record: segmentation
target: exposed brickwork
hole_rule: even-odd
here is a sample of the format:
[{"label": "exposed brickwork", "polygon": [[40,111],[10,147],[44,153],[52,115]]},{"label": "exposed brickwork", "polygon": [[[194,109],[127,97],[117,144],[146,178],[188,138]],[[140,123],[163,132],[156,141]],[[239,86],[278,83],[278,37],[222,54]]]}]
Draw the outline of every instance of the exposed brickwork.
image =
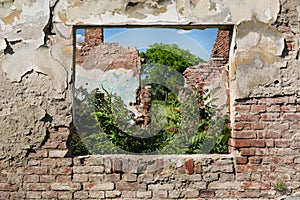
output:
[{"label": "exposed brickwork", "polygon": [[[146,158],[143,156],[137,159],[143,159],[144,162],[137,163],[135,158],[124,155],[118,156],[96,156],[72,158],[38,158],[29,160],[24,166],[18,168],[18,174],[21,178],[21,182],[17,184],[7,183],[7,176],[1,176],[3,180],[0,184],[0,190],[1,198],[5,197],[12,199],[17,196],[23,199],[37,198],[40,199],[57,198],[64,199],[105,199],[109,198],[116,199],[120,198],[141,199],[147,198],[181,199],[206,197],[207,196],[218,198],[229,198],[234,197],[234,193],[228,191],[228,186],[232,190],[239,188],[240,183],[235,180],[233,159],[230,155],[220,156],[175,156],[167,158],[150,156]],[[119,173],[121,169],[126,173]]]},{"label": "exposed brickwork", "polygon": [[216,61],[223,61],[228,62],[229,57],[229,53],[231,38],[231,30],[229,29],[218,29],[218,31],[216,39],[212,50],[212,55],[211,53],[210,59]]},{"label": "exposed brickwork", "polygon": [[103,43],[103,29],[101,28],[86,28],[85,31],[85,42],[89,44],[94,44],[92,45],[97,46],[102,43]]},{"label": "exposed brickwork", "polygon": [[[236,161],[237,180],[244,181],[240,188],[253,190],[255,189],[266,190],[270,190],[274,182],[278,180],[285,181],[291,190],[294,192],[299,190],[298,185],[294,182],[297,181],[299,171],[298,166],[300,147],[299,139],[300,137],[298,129],[300,124],[299,119],[300,113],[297,109],[300,105],[300,99],[293,96],[283,96],[285,97],[261,98],[237,101],[234,107],[234,117],[232,137],[229,141],[230,149],[232,151],[236,150],[241,154]],[[249,176],[245,176],[246,173],[250,173]]]},{"label": "exposed brickwork", "polygon": [[[28,76],[22,76],[23,81],[13,83],[19,85],[23,84],[17,92],[13,93],[15,87],[6,88],[7,93],[2,93],[12,102],[16,102],[16,97],[23,97],[17,102],[24,102],[18,106],[17,113],[12,110],[17,105],[3,102],[4,108],[3,121],[8,120],[18,124],[18,113],[29,121],[23,126],[29,130],[33,127],[29,122],[40,126],[39,120],[47,125],[44,130],[45,136],[39,148],[29,148],[23,163],[18,165],[13,162],[17,157],[1,157],[9,160],[9,165],[2,168],[0,176],[0,199],[125,199],[141,199],[145,198],[160,199],[219,199],[223,198],[234,199],[273,199],[283,194],[273,189],[273,184],[279,180],[286,183],[290,192],[295,193],[299,192],[300,181],[300,158],[299,154],[300,142],[300,98],[294,83],[297,79],[299,59],[298,51],[299,27],[297,8],[299,1],[292,1],[280,0],[281,5],[277,21],[272,25],[260,22],[260,15],[253,15],[254,20],[250,20],[251,25],[260,26],[262,30],[273,29],[266,35],[275,33],[274,27],[283,34],[285,44],[284,51],[276,57],[286,61],[286,66],[280,66],[278,79],[273,84],[260,86],[261,91],[251,88],[251,93],[255,98],[236,98],[233,90],[231,103],[232,137],[229,141],[231,155],[203,156],[196,155],[172,157],[167,155],[163,158],[142,156],[138,157],[125,155],[117,157],[109,156],[67,158],[68,154],[67,142],[70,136],[69,121],[63,122],[71,116],[70,106],[64,98],[71,98],[71,91],[63,90],[62,95],[48,93],[36,87],[37,83],[33,84],[24,83],[25,79],[38,80]],[[48,111],[32,120],[28,116],[27,110],[20,112],[26,98],[31,97],[25,93],[26,89],[31,93],[42,91],[41,93],[35,93],[37,97],[46,96],[40,102],[35,98],[30,98],[33,103],[31,109],[35,114],[36,101]],[[218,56],[228,52],[229,45],[216,41],[212,57],[213,61],[224,67],[224,59]],[[83,63],[82,58],[88,55],[90,50],[100,43],[99,35],[95,37],[94,44],[81,49],[81,53],[78,57],[77,63]],[[27,141],[31,141],[29,135],[37,135],[43,133],[19,131],[20,135],[13,135],[17,129],[5,129],[12,137],[21,138],[24,134]],[[233,72],[244,65],[231,63]],[[274,61],[267,56],[260,56],[267,60],[258,60],[266,63]],[[68,36],[62,32],[56,36],[58,41],[71,41],[64,38],[59,40],[60,35]],[[203,72],[198,78],[200,86],[205,77]],[[259,54],[263,53],[261,46],[253,46]],[[218,36],[227,38],[229,34],[219,31]],[[242,39],[245,50],[251,50],[247,45],[253,47]],[[255,34],[266,34],[257,31],[248,37],[255,39]],[[51,84],[42,80],[42,87]],[[21,144],[12,139],[8,141],[17,145]],[[17,56],[21,54],[12,44]],[[274,57],[270,49],[265,53]],[[7,59],[15,55],[1,55]],[[236,73],[232,73],[232,79],[237,79]],[[237,23],[237,31],[243,32]],[[47,104],[47,100],[58,104]],[[253,67],[254,78],[257,69]],[[269,45],[277,49],[279,45]],[[190,83],[194,84],[192,79],[188,79]],[[35,73],[41,78],[41,73]],[[12,84],[7,81],[4,85]],[[237,84],[245,84],[241,81]],[[13,117],[6,113],[12,113]],[[73,88],[71,83],[68,87]],[[47,90],[52,91],[50,86]],[[48,47],[51,51],[55,49]],[[279,90],[274,89],[280,86]],[[33,146],[41,143],[34,143]]]},{"label": "exposed brickwork", "polygon": [[95,48],[97,46],[103,43],[103,29],[101,28],[86,28],[85,31],[85,40],[84,42],[76,43],[76,63],[81,64],[89,54],[89,52]]}]

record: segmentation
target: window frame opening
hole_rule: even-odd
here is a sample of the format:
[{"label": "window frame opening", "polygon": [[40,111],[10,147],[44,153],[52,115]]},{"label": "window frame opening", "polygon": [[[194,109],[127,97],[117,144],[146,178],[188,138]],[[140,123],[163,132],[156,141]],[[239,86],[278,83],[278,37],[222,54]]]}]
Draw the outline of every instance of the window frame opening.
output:
[{"label": "window frame opening", "polygon": [[[229,31],[228,51],[228,54],[226,58],[222,60],[222,58],[217,56],[213,57],[214,51],[212,54],[209,61],[207,62],[213,62],[218,63],[217,66],[219,66],[223,65],[222,68],[217,70],[221,71],[226,77],[226,81],[225,85],[226,91],[226,105],[227,109],[226,111],[228,115],[226,123],[228,123],[226,125],[230,131],[230,107],[229,103],[230,99],[229,84],[229,78],[230,60],[231,45],[233,38],[233,34],[234,30],[233,26],[178,26],[74,26],[73,32],[74,40],[73,47],[74,45],[73,72],[73,76],[74,84],[76,81],[76,58],[77,60],[76,46],[77,42],[76,41],[76,30],[86,28],[103,28],[101,29],[110,28],[163,28],[161,29],[167,28],[180,29],[184,30],[197,29],[214,28],[218,28],[218,30],[224,30]],[[79,135],[77,135],[75,139],[79,141],[81,140]],[[73,105],[73,117],[75,118],[76,116],[74,117],[74,103]],[[71,142],[71,150],[74,144],[74,143]],[[103,40],[103,32],[102,34],[102,42],[106,42],[104,41]],[[81,155],[79,154],[73,153],[73,155]],[[75,89],[75,83],[74,85],[73,92]],[[211,90],[206,88],[205,90]],[[83,145],[84,147],[84,143],[80,143]],[[74,101],[74,96],[73,98],[73,103]],[[94,42],[97,43],[97,41]],[[214,53],[217,54],[217,52]],[[204,95],[204,90],[203,93]]]}]

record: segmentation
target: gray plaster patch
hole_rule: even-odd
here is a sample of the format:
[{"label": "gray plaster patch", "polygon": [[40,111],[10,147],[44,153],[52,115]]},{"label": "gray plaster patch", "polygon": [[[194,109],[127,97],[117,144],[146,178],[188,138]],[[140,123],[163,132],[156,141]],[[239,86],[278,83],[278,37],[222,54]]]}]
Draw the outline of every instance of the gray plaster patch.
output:
[{"label": "gray plaster patch", "polygon": [[273,88],[267,87],[271,85],[277,80],[281,80],[280,72],[280,68],[286,65],[285,61],[277,57],[267,54],[262,51],[251,51],[253,52],[240,53],[235,56],[238,61],[235,77],[233,84],[234,91],[235,89],[236,98],[245,98],[261,96],[269,96],[276,93],[282,89],[280,86]]},{"label": "gray plaster patch", "polygon": [[50,53],[50,48],[41,47],[35,50],[32,46],[26,45],[16,50],[17,51],[12,55],[5,55],[2,65],[2,70],[6,73],[8,78],[13,81],[19,82],[24,74],[32,70],[50,76],[53,80],[53,87],[58,93],[62,93],[65,90],[67,82],[67,74],[63,67],[60,63],[53,59]]}]

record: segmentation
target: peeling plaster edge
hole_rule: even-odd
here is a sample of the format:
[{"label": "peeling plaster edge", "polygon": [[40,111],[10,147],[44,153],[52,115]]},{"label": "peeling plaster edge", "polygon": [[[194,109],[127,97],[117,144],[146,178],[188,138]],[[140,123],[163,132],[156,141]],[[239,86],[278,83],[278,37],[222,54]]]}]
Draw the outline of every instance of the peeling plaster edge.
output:
[{"label": "peeling plaster edge", "polygon": [[49,75],[41,71],[34,69],[36,68],[30,68],[32,69],[27,69],[26,72],[21,75],[19,80],[12,81],[12,83],[20,83],[22,82],[24,77],[27,75],[32,74],[34,72],[35,72],[40,75],[48,76]]},{"label": "peeling plaster edge", "polygon": [[[236,44],[237,26],[239,25],[234,25],[232,31],[232,35],[229,52],[229,62],[228,60],[229,66],[229,84],[230,96],[229,107],[232,108],[233,108],[235,101],[234,102],[235,97],[233,88],[232,87],[233,84],[232,84],[235,80],[236,62],[235,64],[236,54],[235,47],[236,49]],[[233,127],[234,117],[234,112],[231,108],[230,111],[230,121],[231,127]],[[233,67],[234,69],[234,70],[232,69]]]}]

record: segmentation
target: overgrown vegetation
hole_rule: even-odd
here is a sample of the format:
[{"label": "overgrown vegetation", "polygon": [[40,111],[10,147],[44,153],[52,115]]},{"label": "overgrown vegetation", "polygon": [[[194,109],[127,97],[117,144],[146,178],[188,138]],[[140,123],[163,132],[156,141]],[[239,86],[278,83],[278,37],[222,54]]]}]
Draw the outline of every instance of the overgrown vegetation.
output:
[{"label": "overgrown vegetation", "polygon": [[[78,135],[74,134],[72,142],[72,151],[74,155],[93,154],[123,153],[127,152],[138,153],[152,153],[154,152],[172,154],[218,153],[227,153],[227,140],[230,135],[230,132],[227,126],[228,121],[225,117],[214,120],[211,119],[215,111],[209,102],[205,103],[205,98],[199,99],[198,108],[191,108],[200,110],[195,113],[200,114],[196,130],[191,130],[191,125],[197,118],[193,115],[185,115],[191,117],[184,119],[183,108],[178,101],[169,101],[167,105],[160,101],[153,101],[151,106],[159,105],[164,107],[160,107],[154,112],[155,116],[152,115],[152,121],[150,129],[132,124],[133,118],[123,103],[121,98],[104,90],[106,95],[100,95],[98,91],[93,91],[91,94],[85,93],[86,98],[80,102],[78,108],[74,110],[77,115],[75,119],[81,122],[77,131],[84,132],[82,140],[79,139]],[[97,123],[83,124],[82,119],[85,121],[95,121]],[[93,112],[89,111],[90,115],[86,115],[87,111],[94,105]],[[163,108],[166,112],[165,115],[157,112]],[[191,104],[185,103],[184,107],[192,107]],[[209,150],[203,151],[203,145],[209,148]],[[88,101],[94,97],[94,102]],[[77,98],[76,101],[81,101]]]},{"label": "overgrown vegetation", "polygon": [[[227,142],[230,135],[227,116],[217,117],[217,110],[211,104],[209,96],[205,96],[196,91],[185,91],[185,100],[179,102],[178,97],[179,91],[178,86],[182,87],[184,83],[182,73],[188,67],[204,61],[192,54],[187,50],[180,49],[177,45],[161,44],[154,44],[145,52],[141,52],[140,56],[146,61],[142,72],[144,79],[142,84],[151,84],[152,88],[151,107],[151,123],[145,127],[134,124],[134,116],[128,110],[119,96],[113,94],[102,88],[102,90],[95,90],[90,93],[82,89],[76,91],[74,106],[76,132],[80,133],[81,140],[78,134],[74,134],[71,141],[72,151],[74,155],[98,154],[121,153],[154,153],[177,154],[214,153],[227,153]],[[77,98],[81,95],[82,99]]]}]

